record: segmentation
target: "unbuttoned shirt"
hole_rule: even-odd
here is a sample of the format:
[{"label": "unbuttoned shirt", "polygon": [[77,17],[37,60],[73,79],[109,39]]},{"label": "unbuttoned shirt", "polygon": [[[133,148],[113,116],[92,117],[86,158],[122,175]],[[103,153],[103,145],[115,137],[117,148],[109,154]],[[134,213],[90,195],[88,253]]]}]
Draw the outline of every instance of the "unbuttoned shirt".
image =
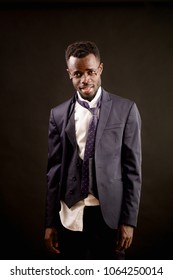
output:
[{"label": "unbuttoned shirt", "polygon": [[[84,207],[87,206],[95,206],[99,205],[99,200],[91,194],[88,194],[87,198],[84,199],[78,202],[70,208],[66,205],[64,201],[61,201],[61,204],[60,217],[62,225],[66,228],[73,231],[82,231],[83,229],[83,219]],[[82,106],[77,102],[76,102],[74,110],[75,129],[76,139],[78,147],[79,158],[80,157],[83,161],[84,157],[85,147],[88,129],[90,122],[91,122],[92,114],[88,109]],[[101,88],[100,86],[95,96],[90,102],[86,100],[83,99],[77,91],[77,94],[79,99],[88,103],[90,107],[91,108],[95,108],[99,99],[101,95]]]}]

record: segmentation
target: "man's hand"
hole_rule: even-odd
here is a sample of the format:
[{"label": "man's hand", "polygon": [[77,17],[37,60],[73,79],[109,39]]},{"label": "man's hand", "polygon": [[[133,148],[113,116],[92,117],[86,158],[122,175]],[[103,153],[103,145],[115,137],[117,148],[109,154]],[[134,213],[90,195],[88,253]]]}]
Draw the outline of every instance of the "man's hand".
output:
[{"label": "man's hand", "polygon": [[45,237],[44,237],[46,248],[47,248],[49,252],[56,254],[58,254],[61,252],[58,249],[57,234],[57,230],[54,228],[46,228],[45,233]]},{"label": "man's hand", "polygon": [[117,246],[116,249],[117,251],[121,251],[126,249],[130,247],[131,243],[132,243],[133,235],[134,228],[130,226],[124,225],[120,225],[119,229],[118,230]]}]

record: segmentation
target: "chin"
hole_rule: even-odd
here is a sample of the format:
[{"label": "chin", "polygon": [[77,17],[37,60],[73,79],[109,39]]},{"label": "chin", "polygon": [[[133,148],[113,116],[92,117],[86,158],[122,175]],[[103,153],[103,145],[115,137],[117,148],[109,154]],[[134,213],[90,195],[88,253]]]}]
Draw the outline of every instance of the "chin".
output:
[{"label": "chin", "polygon": [[96,93],[96,92],[88,94],[84,94],[80,92],[80,94],[82,98],[87,100],[90,101],[95,97]]}]

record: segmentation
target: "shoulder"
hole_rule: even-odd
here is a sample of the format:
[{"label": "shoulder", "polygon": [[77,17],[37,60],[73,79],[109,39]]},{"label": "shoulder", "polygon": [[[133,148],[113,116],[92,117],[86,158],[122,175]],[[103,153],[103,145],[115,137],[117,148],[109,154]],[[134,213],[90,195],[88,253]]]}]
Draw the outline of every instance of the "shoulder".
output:
[{"label": "shoulder", "polygon": [[106,98],[111,100],[115,103],[120,104],[126,104],[130,105],[134,104],[134,101],[127,98],[125,98],[116,94],[117,93],[113,94],[115,93],[111,93],[103,89],[103,96],[106,96]]},{"label": "shoulder", "polygon": [[54,116],[54,117],[65,116],[67,114],[68,114],[69,111],[72,106],[73,106],[74,102],[74,95],[73,97],[56,106],[52,108],[51,109],[51,114],[55,115]]},{"label": "shoulder", "polygon": [[134,101],[127,98],[125,98],[116,94],[111,93],[107,91],[106,92],[103,88],[103,94],[102,98],[103,102],[110,101],[112,102],[112,110],[113,108],[121,112],[126,111],[132,110],[130,109],[134,107],[137,108],[136,103]]},{"label": "shoulder", "polygon": [[110,112],[115,112],[116,115],[127,117],[131,115],[132,115],[136,118],[139,118],[139,111],[135,102],[134,101],[127,98],[122,97],[118,95],[108,92],[103,89],[103,102],[106,101],[111,101],[112,105],[111,107],[112,111]]},{"label": "shoulder", "polygon": [[55,123],[57,127],[61,127],[62,126],[66,123],[69,116],[73,110],[74,106],[74,95],[73,97],[54,107],[50,110],[50,122],[51,122]]}]

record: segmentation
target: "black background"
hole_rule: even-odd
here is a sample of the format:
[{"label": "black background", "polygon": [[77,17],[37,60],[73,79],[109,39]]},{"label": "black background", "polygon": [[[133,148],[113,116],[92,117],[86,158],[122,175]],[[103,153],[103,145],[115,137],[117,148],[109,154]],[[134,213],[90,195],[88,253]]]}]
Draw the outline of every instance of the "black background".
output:
[{"label": "black background", "polygon": [[143,158],[143,183],[138,225],[135,231],[134,242],[127,254],[127,259],[166,259],[173,258],[168,254],[173,248],[172,242],[173,228],[173,148],[173,133],[172,129],[173,111],[173,9],[171,1],[164,2],[160,1],[93,1],[86,1],[82,6],[82,1],[64,1],[53,1],[0,1],[0,121],[1,125],[0,148],[0,201],[1,215],[0,219],[1,249],[1,259],[43,259],[47,257],[44,250],[43,240],[44,234],[44,208],[46,184],[47,144],[48,121],[50,109],[56,105],[71,97],[73,89],[67,75],[64,57],[64,51],[68,44],[78,40],[94,40],[99,47],[104,65],[102,84],[105,89],[113,93],[135,100],[140,111],[143,125],[142,130]]}]

